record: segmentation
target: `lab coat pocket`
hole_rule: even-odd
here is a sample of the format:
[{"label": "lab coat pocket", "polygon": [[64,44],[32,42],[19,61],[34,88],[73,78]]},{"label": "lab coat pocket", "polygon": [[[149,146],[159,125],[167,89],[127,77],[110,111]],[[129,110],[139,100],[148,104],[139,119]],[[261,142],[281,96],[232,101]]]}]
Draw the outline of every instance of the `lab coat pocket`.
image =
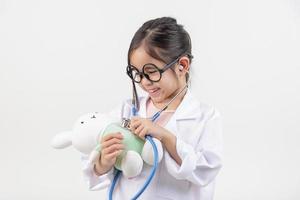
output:
[{"label": "lab coat pocket", "polygon": [[167,170],[165,165],[161,163],[160,169],[158,175],[158,181],[156,187],[156,195],[160,197],[163,197],[169,199],[184,199],[186,194],[188,191],[190,187],[190,182],[186,180],[178,180],[171,175],[169,173]]}]

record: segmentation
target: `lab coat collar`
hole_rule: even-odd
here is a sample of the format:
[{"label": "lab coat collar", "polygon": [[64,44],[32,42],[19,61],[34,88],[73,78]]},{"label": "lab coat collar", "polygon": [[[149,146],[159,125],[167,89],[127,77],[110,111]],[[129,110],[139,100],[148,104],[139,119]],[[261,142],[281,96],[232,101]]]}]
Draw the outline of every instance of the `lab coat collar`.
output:
[{"label": "lab coat collar", "polygon": [[[177,108],[171,119],[172,120],[177,120],[194,119],[198,117],[199,113],[195,112],[196,109],[199,108],[200,103],[199,102],[191,93],[191,92],[188,88],[187,91],[182,101]],[[146,97],[141,99],[140,106],[139,116],[146,116],[146,104],[148,100],[151,97],[147,96]]]}]

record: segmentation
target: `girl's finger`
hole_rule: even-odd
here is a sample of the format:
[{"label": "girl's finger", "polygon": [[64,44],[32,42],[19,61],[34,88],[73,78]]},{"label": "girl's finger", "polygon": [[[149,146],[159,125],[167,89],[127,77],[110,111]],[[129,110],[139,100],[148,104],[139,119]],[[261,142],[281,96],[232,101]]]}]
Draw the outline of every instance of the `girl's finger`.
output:
[{"label": "girl's finger", "polygon": [[135,121],[130,123],[130,128],[131,130],[135,130],[137,127],[141,125],[141,121]]},{"label": "girl's finger", "polygon": [[124,145],[122,144],[114,144],[102,150],[103,153],[105,154],[109,154],[115,151],[122,150],[124,149]]},{"label": "girl's finger", "polygon": [[117,150],[119,151],[116,151],[106,155],[105,158],[105,159],[109,160],[113,159],[118,156],[122,153],[122,150]]},{"label": "girl's finger", "polygon": [[116,138],[117,137],[113,138],[112,138],[109,140],[104,141],[101,145],[102,147],[102,149],[110,146],[114,144],[121,144],[122,143],[122,139]]},{"label": "girl's finger", "polygon": [[145,139],[145,135],[147,134],[147,128],[143,127],[143,128],[139,134],[139,136],[140,138]]},{"label": "girl's finger", "polygon": [[101,143],[103,142],[111,139],[114,138],[122,139],[123,137],[124,136],[120,133],[119,132],[115,133],[112,133],[107,135],[103,137],[102,136]]},{"label": "girl's finger", "polygon": [[134,132],[135,132],[136,135],[139,135],[142,130],[143,130],[144,126],[140,125],[140,126],[136,128]]}]

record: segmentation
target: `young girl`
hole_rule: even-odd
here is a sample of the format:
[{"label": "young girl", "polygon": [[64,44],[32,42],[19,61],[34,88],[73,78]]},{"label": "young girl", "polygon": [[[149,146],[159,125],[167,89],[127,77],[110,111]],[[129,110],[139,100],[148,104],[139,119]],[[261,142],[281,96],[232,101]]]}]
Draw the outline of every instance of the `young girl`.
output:
[{"label": "young girl", "polygon": [[[189,72],[192,60],[191,49],[191,41],[188,33],[184,30],[183,26],[178,24],[174,18],[164,17],[145,22],[134,35],[129,48],[127,72],[133,83],[134,96],[138,97],[134,86],[137,84],[149,95],[135,99],[138,111],[138,117],[131,114],[132,100],[125,101],[121,106],[109,114],[122,118],[130,116],[131,120],[130,128],[135,135],[144,139],[147,134],[161,141],[164,151],[163,157],[151,182],[139,199],[151,200],[158,199],[212,200],[213,198],[216,177],[221,167],[222,133],[220,115],[216,109],[208,105],[199,102],[191,93],[188,88],[184,89],[189,80]],[[87,157],[82,157],[84,175],[91,190],[97,190],[108,187],[111,183],[114,175],[114,165],[116,158],[123,151],[122,136],[119,132],[101,139],[102,150],[99,160],[93,165],[87,164]],[[113,200],[124,200],[131,199],[143,185],[149,175],[152,166],[144,164],[141,174],[134,178],[128,179],[121,176],[116,185],[113,196]],[[149,119],[155,113],[164,107],[177,93],[178,95],[154,123]]]}]

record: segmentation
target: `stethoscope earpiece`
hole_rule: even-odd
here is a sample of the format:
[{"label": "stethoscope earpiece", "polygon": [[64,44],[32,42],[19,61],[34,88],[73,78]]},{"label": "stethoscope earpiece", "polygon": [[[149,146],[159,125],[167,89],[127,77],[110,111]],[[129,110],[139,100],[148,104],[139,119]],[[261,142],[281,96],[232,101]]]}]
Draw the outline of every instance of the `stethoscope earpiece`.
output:
[{"label": "stethoscope earpiece", "polygon": [[179,69],[181,72],[184,68],[182,65],[179,65]]},{"label": "stethoscope earpiece", "polygon": [[178,68],[181,73],[183,70],[187,73],[189,74],[189,71],[185,69],[184,68],[182,65],[179,65],[179,68]]}]

